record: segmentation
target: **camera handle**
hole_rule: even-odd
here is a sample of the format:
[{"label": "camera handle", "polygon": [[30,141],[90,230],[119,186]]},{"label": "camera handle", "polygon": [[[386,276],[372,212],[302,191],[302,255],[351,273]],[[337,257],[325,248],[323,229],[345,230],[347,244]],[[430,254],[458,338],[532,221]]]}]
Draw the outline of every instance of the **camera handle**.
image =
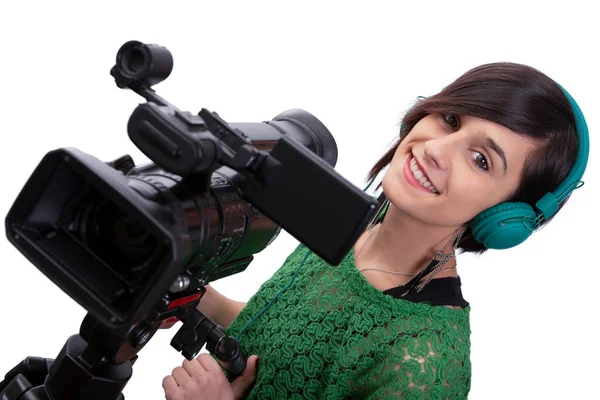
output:
[{"label": "camera handle", "polygon": [[[123,390],[132,375],[133,365],[138,357],[136,353],[145,345],[158,329],[161,320],[150,325],[142,323],[128,329],[115,330],[105,327],[94,317],[88,313],[82,323],[79,334],[69,337],[56,359],[28,356],[7,373],[4,380],[0,382],[0,400],[124,400]],[[193,307],[181,312],[177,317],[184,322],[170,343],[187,358],[192,360],[206,343],[207,350],[224,364],[231,382],[243,371],[246,365],[246,360],[236,339],[226,334],[224,329],[216,324]]]}]

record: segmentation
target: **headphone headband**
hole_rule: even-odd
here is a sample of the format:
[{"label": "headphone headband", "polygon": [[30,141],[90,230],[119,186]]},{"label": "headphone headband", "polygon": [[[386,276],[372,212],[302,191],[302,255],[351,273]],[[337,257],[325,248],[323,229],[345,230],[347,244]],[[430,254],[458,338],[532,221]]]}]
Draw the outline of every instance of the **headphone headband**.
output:
[{"label": "headphone headband", "polygon": [[[587,165],[589,150],[589,134],[585,118],[579,106],[572,96],[559,84],[569,102],[575,117],[576,130],[578,137],[578,154],[574,165],[568,175],[554,192],[546,193],[535,205],[538,210],[542,213],[540,217],[547,220],[558,211],[560,203],[563,201],[576,189],[583,186],[584,182],[581,180],[585,171]],[[539,223],[542,219],[538,218]]]},{"label": "headphone headband", "polygon": [[542,221],[547,220],[557,212],[562,202],[576,189],[585,183],[581,180],[586,169],[589,151],[589,135],[586,121],[580,108],[573,98],[563,87],[559,85],[568,100],[574,115],[576,132],[578,137],[578,151],[574,165],[555,191],[547,193],[535,203],[535,208],[525,202],[504,202],[492,207],[476,216],[470,223],[474,239],[489,249],[506,249],[517,245],[523,242],[536,230],[541,226]]}]

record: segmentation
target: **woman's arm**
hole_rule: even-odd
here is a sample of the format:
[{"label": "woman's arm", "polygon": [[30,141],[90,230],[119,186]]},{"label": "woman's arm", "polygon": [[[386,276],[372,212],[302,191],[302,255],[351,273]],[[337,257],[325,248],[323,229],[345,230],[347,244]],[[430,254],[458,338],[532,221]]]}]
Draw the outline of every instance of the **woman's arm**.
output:
[{"label": "woman's arm", "polygon": [[206,291],[197,308],[201,312],[207,317],[224,328],[227,328],[233,321],[244,307],[247,303],[235,301],[223,295],[209,285],[205,285]]}]

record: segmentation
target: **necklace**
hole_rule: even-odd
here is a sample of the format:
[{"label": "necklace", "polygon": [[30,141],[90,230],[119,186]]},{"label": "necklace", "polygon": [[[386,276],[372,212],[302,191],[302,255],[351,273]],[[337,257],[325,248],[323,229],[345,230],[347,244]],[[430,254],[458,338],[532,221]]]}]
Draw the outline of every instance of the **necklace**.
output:
[{"label": "necklace", "polygon": [[[367,237],[361,245],[354,256],[355,261],[363,248],[370,238],[373,232],[373,228],[375,227],[377,219],[383,209],[389,204],[389,200],[386,199],[378,210],[373,219],[369,224],[367,228],[368,233]],[[456,240],[456,237],[460,237],[464,231],[464,229],[460,231],[458,235],[446,244],[441,250],[437,252],[434,258],[439,257],[440,261],[442,261],[438,268],[441,267],[454,257],[454,251],[450,254],[444,254],[443,252],[449,245],[451,243]],[[383,272],[397,275],[410,276],[415,276],[418,274],[412,274],[394,271],[387,270],[376,268],[365,268],[359,270],[360,272],[365,271],[371,270]],[[443,269],[438,269],[436,274],[442,272],[454,269],[456,268],[456,266]]]},{"label": "necklace", "polygon": [[[388,273],[397,275],[410,276],[415,276],[418,274],[412,274],[394,271],[385,270],[376,268],[365,268],[359,270],[360,272],[364,271],[373,270]],[[438,273],[451,270],[456,268],[456,266],[452,267],[440,270]]]}]

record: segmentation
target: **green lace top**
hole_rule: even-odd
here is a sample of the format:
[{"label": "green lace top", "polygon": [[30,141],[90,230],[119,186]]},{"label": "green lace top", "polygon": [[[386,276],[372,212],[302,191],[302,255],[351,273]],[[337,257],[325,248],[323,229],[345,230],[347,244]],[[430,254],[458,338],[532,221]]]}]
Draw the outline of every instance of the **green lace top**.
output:
[{"label": "green lace top", "polygon": [[469,307],[459,309],[412,302],[387,295],[376,289],[365,279],[355,266],[352,250],[339,266],[331,266],[313,253],[308,257],[291,286],[258,318],[242,333],[243,328],[289,283],[309,249],[300,244],[286,260],[281,268],[254,295],[228,329],[229,334],[237,336],[242,332],[240,342],[246,355],[257,354],[259,358],[256,383],[247,398],[252,399],[426,399],[467,399],[471,379]]}]

